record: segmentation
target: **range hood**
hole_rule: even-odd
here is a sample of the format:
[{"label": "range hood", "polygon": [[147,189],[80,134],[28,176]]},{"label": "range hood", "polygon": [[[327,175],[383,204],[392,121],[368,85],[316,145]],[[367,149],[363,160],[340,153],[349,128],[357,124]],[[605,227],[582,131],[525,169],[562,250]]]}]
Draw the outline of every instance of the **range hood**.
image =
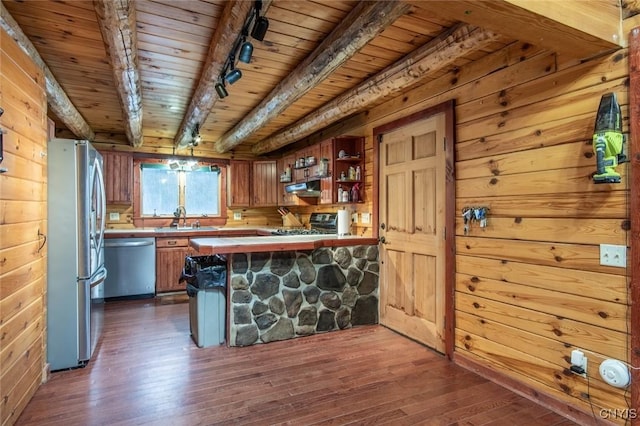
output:
[{"label": "range hood", "polygon": [[287,193],[291,193],[295,194],[299,197],[320,197],[321,193],[320,186],[320,179],[316,180],[312,180],[305,182],[291,184],[285,186],[285,190]]}]

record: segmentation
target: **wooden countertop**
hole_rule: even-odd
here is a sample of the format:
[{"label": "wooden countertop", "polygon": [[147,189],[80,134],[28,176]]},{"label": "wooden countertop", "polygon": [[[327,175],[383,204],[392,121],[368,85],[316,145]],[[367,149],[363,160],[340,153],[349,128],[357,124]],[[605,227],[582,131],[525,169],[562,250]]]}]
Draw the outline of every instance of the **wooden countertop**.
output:
[{"label": "wooden countertop", "polygon": [[322,247],[334,247],[360,245],[378,245],[377,239],[368,237],[325,235],[286,235],[284,236],[258,236],[224,237],[199,237],[190,239],[190,245],[197,250],[199,254],[205,255],[216,254],[226,254],[256,252],[283,251],[296,250],[311,250]]}]

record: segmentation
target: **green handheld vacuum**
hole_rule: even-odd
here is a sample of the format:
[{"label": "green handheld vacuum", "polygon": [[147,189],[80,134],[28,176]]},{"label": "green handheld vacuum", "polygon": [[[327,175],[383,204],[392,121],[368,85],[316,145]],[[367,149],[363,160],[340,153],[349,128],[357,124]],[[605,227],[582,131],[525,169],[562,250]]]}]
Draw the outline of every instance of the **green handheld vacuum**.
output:
[{"label": "green handheld vacuum", "polygon": [[607,93],[602,96],[600,102],[597,113],[593,138],[593,149],[596,156],[596,164],[597,170],[593,177],[594,183],[620,183],[621,179],[620,174],[615,169],[618,164],[626,161],[626,157],[623,153],[624,136],[622,132],[622,120],[620,107],[617,101],[615,93]]}]

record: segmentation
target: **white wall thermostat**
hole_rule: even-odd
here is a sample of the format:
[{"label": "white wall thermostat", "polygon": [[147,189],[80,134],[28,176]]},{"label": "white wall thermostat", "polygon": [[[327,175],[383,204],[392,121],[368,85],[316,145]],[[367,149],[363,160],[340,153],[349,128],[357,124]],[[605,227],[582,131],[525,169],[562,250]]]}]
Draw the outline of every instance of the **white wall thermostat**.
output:
[{"label": "white wall thermostat", "polygon": [[599,371],[601,376],[605,382],[614,387],[623,388],[629,385],[630,381],[630,375],[628,367],[623,362],[612,359],[606,359],[600,364]]}]

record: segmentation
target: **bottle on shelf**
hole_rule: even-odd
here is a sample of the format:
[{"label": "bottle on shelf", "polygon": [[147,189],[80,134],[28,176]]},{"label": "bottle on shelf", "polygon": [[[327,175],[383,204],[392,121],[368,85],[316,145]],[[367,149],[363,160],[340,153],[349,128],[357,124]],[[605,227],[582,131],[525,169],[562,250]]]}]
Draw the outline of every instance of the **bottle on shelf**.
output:
[{"label": "bottle on shelf", "polygon": [[338,191],[337,198],[338,202],[342,202],[343,194],[344,191],[343,190],[342,185],[339,185],[338,187]]},{"label": "bottle on shelf", "polygon": [[357,165],[355,171],[355,180],[360,181],[361,179],[361,170],[360,165]]},{"label": "bottle on shelf", "polygon": [[349,190],[343,190],[342,195],[342,202],[349,202],[349,197],[350,193]]},{"label": "bottle on shelf", "polygon": [[354,167],[353,166],[349,166],[348,171],[348,176],[349,180],[356,180],[356,172]]},{"label": "bottle on shelf", "polygon": [[359,184],[357,183],[353,185],[353,186],[351,189],[351,202],[356,203],[360,201],[359,186]]}]

